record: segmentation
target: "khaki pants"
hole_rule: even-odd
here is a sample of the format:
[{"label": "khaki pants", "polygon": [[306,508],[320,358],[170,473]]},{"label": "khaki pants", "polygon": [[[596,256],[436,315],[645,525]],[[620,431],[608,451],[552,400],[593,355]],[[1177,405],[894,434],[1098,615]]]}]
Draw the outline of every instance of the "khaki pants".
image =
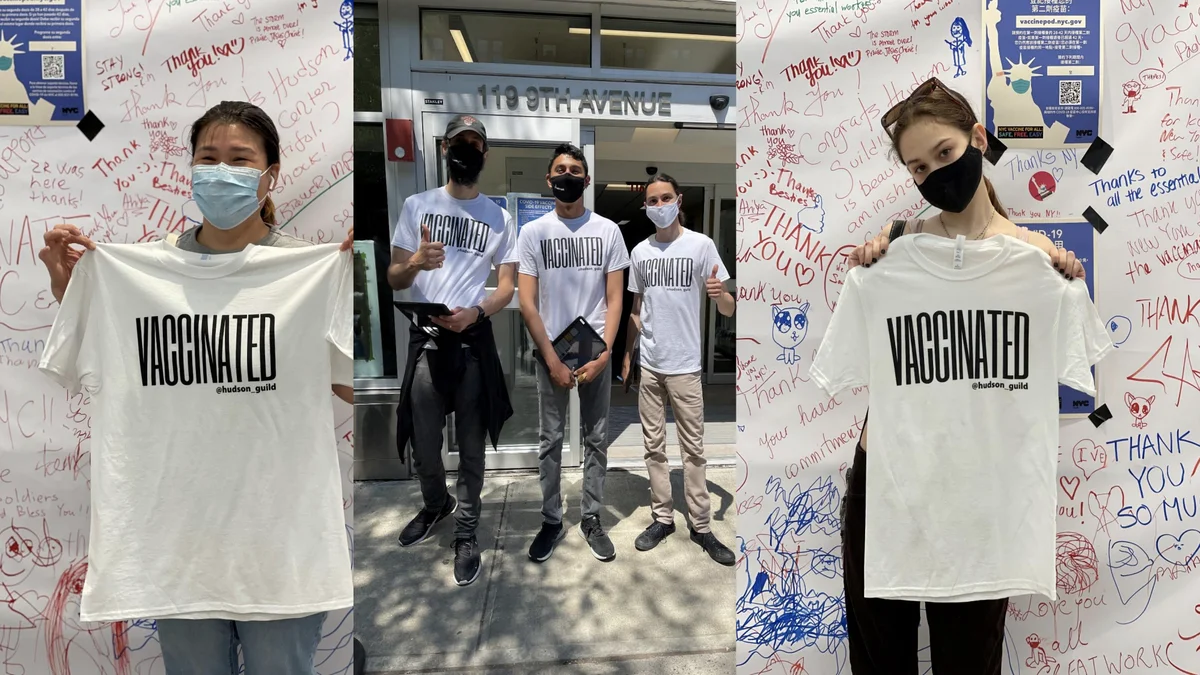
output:
[{"label": "khaki pants", "polygon": [[693,528],[700,533],[710,532],[710,497],[706,482],[706,460],[703,455],[704,407],[700,373],[672,375],[662,375],[642,367],[639,389],[639,410],[645,445],[645,459],[649,476],[654,519],[667,525],[674,522],[670,469],[666,452],[666,421],[665,406],[669,398],[674,415],[684,467],[684,491]]}]

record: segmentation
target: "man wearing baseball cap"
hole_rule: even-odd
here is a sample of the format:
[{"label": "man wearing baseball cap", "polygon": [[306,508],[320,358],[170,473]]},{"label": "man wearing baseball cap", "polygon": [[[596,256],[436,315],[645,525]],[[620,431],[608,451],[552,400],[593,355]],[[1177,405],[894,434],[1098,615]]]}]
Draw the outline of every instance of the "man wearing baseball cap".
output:
[{"label": "man wearing baseball cap", "polygon": [[[398,536],[401,547],[413,546],[427,539],[437,523],[457,511],[454,532],[454,579],[462,587],[475,581],[482,566],[475,532],[479,521],[487,439],[495,448],[501,427],[513,415],[489,317],[509,305],[515,286],[517,229],[509,213],[478,191],[477,182],[485,164],[488,148],[485,126],[473,116],[459,115],[449,122],[441,146],[450,182],[405,199],[394,235],[387,279],[393,290],[410,289],[411,301],[443,304],[451,311],[449,315],[431,318],[431,325],[412,325],[398,417],[397,446],[402,459],[410,441],[414,468],[419,478],[424,505]],[[449,414],[453,411],[459,461],[456,497],[448,492],[442,455],[443,431]],[[486,294],[486,282],[493,266],[498,272],[497,290]]]}]

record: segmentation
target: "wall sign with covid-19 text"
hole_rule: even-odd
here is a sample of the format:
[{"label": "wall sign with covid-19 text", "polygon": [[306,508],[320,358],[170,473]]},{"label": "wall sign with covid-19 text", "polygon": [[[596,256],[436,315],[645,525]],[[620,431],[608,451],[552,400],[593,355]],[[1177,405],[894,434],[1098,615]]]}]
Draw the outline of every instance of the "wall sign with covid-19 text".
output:
[{"label": "wall sign with covid-19 text", "polygon": [[663,91],[583,88],[578,96],[572,96],[571,89],[552,86],[529,86],[522,89],[514,85],[503,86],[482,84],[477,90],[483,110],[516,111],[522,108],[530,112],[574,113],[584,115],[633,116],[671,118],[671,93]]}]

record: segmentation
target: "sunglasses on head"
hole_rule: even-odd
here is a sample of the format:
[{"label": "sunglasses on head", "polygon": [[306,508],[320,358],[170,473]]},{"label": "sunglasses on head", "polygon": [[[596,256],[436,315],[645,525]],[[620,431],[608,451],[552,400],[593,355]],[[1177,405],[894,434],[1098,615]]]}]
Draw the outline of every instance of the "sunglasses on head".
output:
[{"label": "sunglasses on head", "polygon": [[884,129],[891,135],[891,129],[899,120],[902,114],[909,105],[920,101],[935,90],[941,90],[957,103],[974,114],[970,106],[962,96],[942,83],[938,78],[933,77],[918,86],[907,98],[890,108],[883,116],[881,122]]}]

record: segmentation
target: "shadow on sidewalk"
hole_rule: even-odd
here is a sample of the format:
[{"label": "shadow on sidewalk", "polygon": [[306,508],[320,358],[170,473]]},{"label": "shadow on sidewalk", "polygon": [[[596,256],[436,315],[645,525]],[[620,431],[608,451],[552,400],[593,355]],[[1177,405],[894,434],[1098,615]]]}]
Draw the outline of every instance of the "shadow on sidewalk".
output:
[{"label": "shadow on sidewalk", "polygon": [[[564,538],[551,559],[539,565],[528,558],[527,549],[542,522],[540,489],[535,475],[489,474],[484,490],[484,507],[477,536],[483,551],[483,569],[476,583],[460,589],[452,580],[453,522],[440,523],[432,540],[401,550],[395,536],[421,505],[416,481],[365,483],[356,485],[356,632],[367,651],[367,672],[439,672],[445,669],[470,668],[464,672],[528,673],[541,672],[617,673],[684,672],[651,667],[655,658],[683,657],[700,664],[715,659],[727,673],[734,645],[733,624],[734,570],[714,563],[690,540],[680,510],[686,511],[681,471],[672,471],[671,480],[679,531],[650,552],[637,552],[632,541],[650,522],[649,483],[644,474],[614,469],[607,473],[603,522],[617,549],[617,559],[607,564],[594,559],[578,530],[581,473],[564,472],[563,493],[567,499]],[[712,529],[727,545],[733,545],[734,525],[731,518],[733,469],[709,470],[713,506]]]},{"label": "shadow on sidewalk", "polygon": [[[602,517],[602,522],[606,528],[612,528],[630,517],[639,510],[645,510],[646,520],[639,526],[643,529],[652,523],[652,515],[649,510],[650,502],[650,483],[647,476],[624,469],[608,469],[606,481],[606,493],[617,475],[623,483],[622,490],[616,491],[617,499],[606,499],[607,517]],[[676,511],[676,526],[679,532],[686,533],[693,520],[687,510],[683,471],[679,469],[673,469],[670,473],[673,507]],[[735,497],[728,490],[708,479],[706,483],[709,491],[712,521],[724,520],[726,515],[735,502]]]}]

